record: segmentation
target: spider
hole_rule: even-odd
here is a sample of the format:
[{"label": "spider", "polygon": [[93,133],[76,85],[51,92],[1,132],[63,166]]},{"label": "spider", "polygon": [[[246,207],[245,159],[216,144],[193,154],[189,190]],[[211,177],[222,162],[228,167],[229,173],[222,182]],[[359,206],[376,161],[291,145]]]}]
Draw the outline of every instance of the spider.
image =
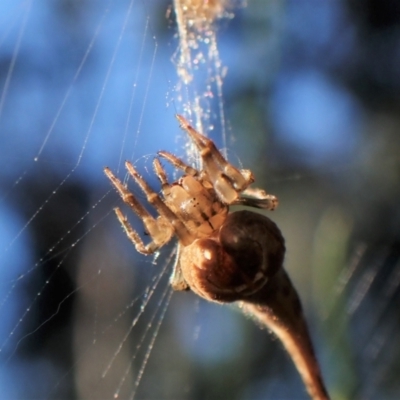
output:
[{"label": "spider", "polygon": [[[119,208],[115,208],[115,212],[127,235],[134,245],[137,251],[143,254],[152,254],[176,236],[179,242],[177,258],[171,278],[172,287],[176,290],[192,290],[208,300],[225,302],[237,300],[238,297],[256,292],[276,272],[283,260],[284,247],[283,240],[279,230],[273,222],[264,216],[247,211],[239,211],[229,214],[229,205],[240,205],[273,210],[279,205],[277,198],[260,189],[248,188],[255,180],[250,170],[236,168],[225,159],[212,141],[195,130],[182,115],[176,115],[180,125],[187,133],[197,148],[202,159],[203,169],[199,171],[191,167],[172,154],[165,151],[158,152],[159,156],[185,173],[181,178],[170,184],[159,159],[155,158],[153,163],[154,171],[161,183],[162,197],[152,190],[128,160],[125,165],[130,175],[143,191],[148,201],[160,215],[155,219],[117,177],[107,167],[103,170],[126,204],[139,216],[153,241],[145,245],[139,235],[132,227]],[[265,241],[269,244],[268,251],[264,251]],[[241,266],[245,261],[248,265],[245,271]]]},{"label": "spider", "polygon": [[207,300],[223,303],[228,302],[237,302],[240,308],[276,334],[291,356],[312,399],[329,400],[311,342],[298,295],[283,267],[285,248],[284,239],[277,225],[266,216],[246,210],[229,212],[229,206],[239,205],[274,211],[278,204],[277,198],[261,189],[248,187],[254,182],[254,177],[250,170],[236,168],[225,159],[211,140],[195,130],[183,116],[177,115],[178,122],[196,146],[202,161],[202,170],[196,170],[172,154],[165,151],[158,152],[159,157],[166,160],[184,173],[182,177],[170,184],[159,158],[155,158],[153,164],[155,173],[161,183],[162,196],[154,192],[129,161],[125,164],[129,174],[145,194],[147,200],[160,215],[155,219],[118,178],[106,167],[104,172],[118,192],[122,199],[141,219],[152,240],[146,246],[139,235],[132,227],[119,208],[115,208],[116,215],[126,233],[138,252],[151,255],[176,236],[179,240],[176,260],[171,277],[171,284],[174,290],[191,290]]}]

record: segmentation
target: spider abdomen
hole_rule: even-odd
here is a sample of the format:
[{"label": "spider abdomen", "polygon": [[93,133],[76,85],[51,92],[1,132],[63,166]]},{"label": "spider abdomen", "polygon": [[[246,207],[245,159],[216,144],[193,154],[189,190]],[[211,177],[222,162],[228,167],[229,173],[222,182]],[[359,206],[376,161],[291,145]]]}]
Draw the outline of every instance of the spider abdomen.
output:
[{"label": "spider abdomen", "polygon": [[282,265],[285,251],[284,240],[278,226],[268,218],[262,215],[247,211],[239,211],[228,215],[220,228],[209,238],[197,239],[190,245],[183,248],[181,256],[181,266],[183,275],[190,288],[199,295],[208,300],[223,302],[229,302],[243,300],[248,296],[260,290]]}]

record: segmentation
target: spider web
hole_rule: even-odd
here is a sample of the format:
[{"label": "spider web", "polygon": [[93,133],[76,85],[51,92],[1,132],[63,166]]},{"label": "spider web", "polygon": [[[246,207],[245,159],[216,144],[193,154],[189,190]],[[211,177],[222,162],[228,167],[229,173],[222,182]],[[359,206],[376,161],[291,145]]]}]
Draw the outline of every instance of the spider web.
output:
[{"label": "spider web", "polygon": [[[247,8],[226,10],[236,15],[207,30],[207,39],[191,50],[192,66],[184,72],[193,76],[193,80],[178,79],[177,67],[189,68],[183,60],[171,4],[160,1],[3,1],[0,6],[0,52],[1,56],[0,131],[1,192],[0,213],[1,330],[0,337],[1,385],[4,398],[219,398],[307,398],[296,371],[276,341],[234,310],[204,302],[185,292],[172,295],[168,283],[174,251],[173,244],[153,257],[140,257],[124,235],[111,209],[121,203],[101,171],[106,164],[124,178],[123,160],[130,159],[155,188],[157,184],[151,169],[152,156],[160,149],[171,151],[194,164],[197,160],[173,117],[176,112],[185,113],[197,127],[212,137],[233,163],[253,169],[259,185],[280,198],[280,207],[272,216],[284,233],[288,250],[286,266],[302,298],[324,375],[334,398],[397,398],[400,391],[397,378],[400,287],[398,210],[399,150],[397,106],[400,69],[391,55],[400,41],[389,9],[372,19],[373,11],[333,1],[317,5],[313,2],[250,2]],[[142,233],[142,227],[129,212],[134,227]]]}]

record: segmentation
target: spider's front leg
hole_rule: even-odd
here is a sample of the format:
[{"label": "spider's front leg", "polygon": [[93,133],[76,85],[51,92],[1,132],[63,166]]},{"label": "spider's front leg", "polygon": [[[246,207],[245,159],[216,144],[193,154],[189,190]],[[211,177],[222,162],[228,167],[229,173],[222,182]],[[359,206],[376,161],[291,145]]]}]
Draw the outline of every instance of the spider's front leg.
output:
[{"label": "spider's front leg", "polygon": [[238,193],[245,190],[250,184],[254,182],[254,178],[250,170],[239,170],[229,163],[218,150],[212,140],[209,139],[194,129],[184,117],[180,115],[176,115],[181,126],[188,134],[196,146],[203,161],[205,171],[212,184],[214,189],[221,201],[228,205],[234,203],[239,195]]}]

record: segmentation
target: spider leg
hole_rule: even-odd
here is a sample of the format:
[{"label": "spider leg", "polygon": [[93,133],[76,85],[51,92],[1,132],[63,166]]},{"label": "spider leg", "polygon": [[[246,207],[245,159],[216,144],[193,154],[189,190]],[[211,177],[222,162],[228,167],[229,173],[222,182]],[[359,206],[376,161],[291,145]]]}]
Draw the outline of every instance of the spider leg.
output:
[{"label": "spider leg", "polygon": [[[187,245],[193,242],[194,238],[195,239],[183,223],[167,205],[163,201],[157,193],[153,191],[147,183],[138,173],[130,162],[126,161],[125,165],[129,173],[139,186],[142,190],[146,196],[148,202],[157,210],[161,217],[162,217],[172,225],[175,232],[179,240],[183,245]],[[161,163],[160,165],[162,170]]]},{"label": "spider leg", "polygon": [[163,244],[157,244],[154,240],[147,245],[145,245],[138,234],[132,227],[125,216],[124,216],[121,211],[118,207],[114,209],[116,215],[128,237],[135,246],[136,249],[139,253],[147,255],[151,254],[158,250]]},{"label": "spider leg", "polygon": [[[190,290],[189,286],[185,280],[183,276],[180,264],[180,260],[181,246],[179,242],[175,261],[170,279],[170,283],[174,291],[181,291]],[[154,170],[162,185],[162,190],[164,197],[171,195],[171,187],[168,181],[166,173],[164,169],[161,164],[159,159],[155,158],[153,162]],[[181,163],[184,167],[186,165],[174,156],[166,153],[176,160]],[[176,163],[172,163],[177,167],[179,168]],[[190,172],[184,171],[188,174]],[[193,170],[190,166],[189,168]]]},{"label": "spider leg", "polygon": [[122,199],[140,218],[153,241],[146,245],[145,245],[136,231],[132,227],[119,208],[115,208],[115,213],[127,235],[134,245],[137,251],[143,254],[152,254],[159,248],[169,241],[174,233],[173,227],[168,222],[165,218],[161,217],[154,219],[151,215],[136,198],[122,183],[119,179],[114,176],[110,169],[106,167],[104,171],[106,175],[117,190]]},{"label": "spider leg", "polygon": [[158,155],[163,158],[170,162],[173,166],[184,171],[187,175],[195,176],[199,174],[199,172],[195,169],[186,164],[181,160],[177,157],[170,153],[165,151],[160,151],[159,150]]},{"label": "spider leg", "polygon": [[156,175],[159,179],[160,180],[164,197],[170,194],[170,185],[168,181],[166,173],[160,162],[156,157],[153,161],[153,167]]},{"label": "spider leg", "polygon": [[173,289],[173,290],[178,291],[190,290],[190,288],[183,276],[182,270],[180,264],[181,246],[179,243],[178,246],[176,258],[172,273],[170,279],[170,283]]},{"label": "spider leg", "polygon": [[273,210],[278,206],[279,202],[276,196],[267,193],[263,190],[258,188],[248,188],[240,194],[240,197],[232,204],[237,205],[241,205],[253,207],[262,209]]},{"label": "spider leg", "polygon": [[176,117],[180,123],[181,127],[186,131],[198,149],[203,161],[204,168],[218,195],[223,202],[227,204],[232,204],[238,197],[238,192],[245,190],[254,180],[252,173],[248,170],[239,170],[227,162],[227,161],[218,150],[213,142],[209,139],[195,130],[183,116],[177,115]]}]

